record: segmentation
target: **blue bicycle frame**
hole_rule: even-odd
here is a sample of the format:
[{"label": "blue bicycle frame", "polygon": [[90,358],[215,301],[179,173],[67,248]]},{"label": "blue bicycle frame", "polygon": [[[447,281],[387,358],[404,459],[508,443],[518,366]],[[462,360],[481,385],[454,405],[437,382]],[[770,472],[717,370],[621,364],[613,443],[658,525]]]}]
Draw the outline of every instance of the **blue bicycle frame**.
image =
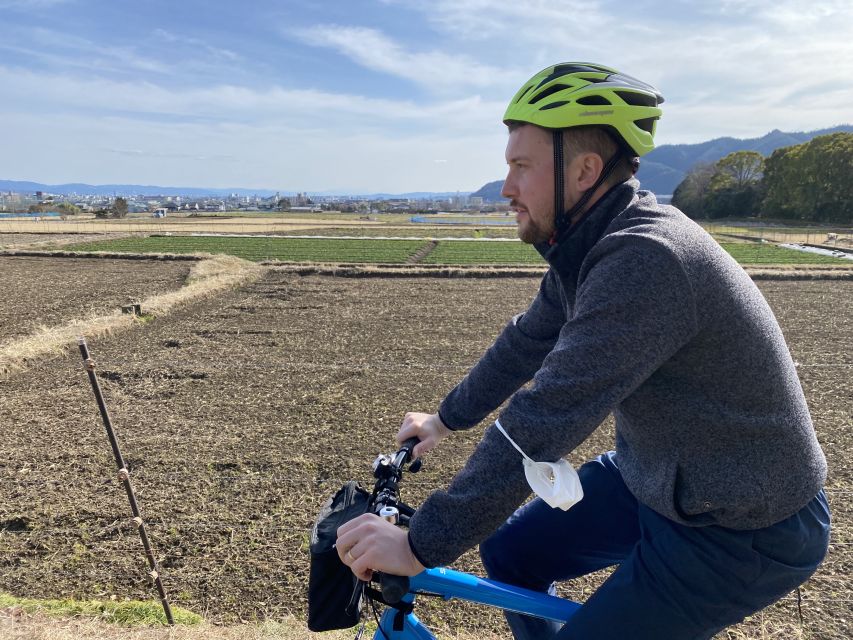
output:
[{"label": "blue bicycle frame", "polygon": [[[412,605],[418,593],[440,596],[446,600],[455,598],[559,622],[565,622],[582,606],[575,602],[446,568],[433,568],[409,578],[408,592],[402,598],[401,602]],[[374,464],[374,477],[377,479],[372,496],[374,512],[397,524],[400,505],[398,484],[402,478],[402,469],[407,462],[411,462],[411,453],[418,442],[417,438],[409,438],[394,455],[379,456]],[[387,607],[380,620],[373,640],[437,640],[413,613],[403,614],[395,607]],[[420,466],[420,460],[415,460],[409,470],[415,472]],[[386,513],[386,508],[390,508],[392,514]],[[393,598],[400,597],[397,590]],[[404,508],[414,513],[408,506]]]},{"label": "blue bicycle frame", "polygon": [[[426,570],[410,579],[410,592],[403,598],[403,602],[412,603],[418,592],[438,595],[447,600],[455,598],[560,622],[564,622],[582,606],[572,601],[482,578],[447,568],[435,568]],[[402,630],[394,631],[394,624],[399,612],[396,608],[388,607],[383,614],[378,629],[373,636],[374,640],[437,640],[412,612],[404,616]]]}]

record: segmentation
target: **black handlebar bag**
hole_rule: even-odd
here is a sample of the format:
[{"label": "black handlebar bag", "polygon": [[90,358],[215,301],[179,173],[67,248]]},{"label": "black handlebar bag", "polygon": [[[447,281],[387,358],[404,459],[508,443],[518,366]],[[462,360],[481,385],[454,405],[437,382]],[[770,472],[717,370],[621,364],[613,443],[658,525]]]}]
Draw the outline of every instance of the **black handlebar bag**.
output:
[{"label": "black handlebar bag", "polygon": [[335,545],[338,528],[346,522],[367,512],[371,495],[355,482],[346,482],[334,496],[323,505],[311,531],[310,544],[310,568],[308,592],[308,626],[311,631],[317,632],[354,627],[359,622],[360,614],[359,599],[362,585],[350,569],[339,558]]}]

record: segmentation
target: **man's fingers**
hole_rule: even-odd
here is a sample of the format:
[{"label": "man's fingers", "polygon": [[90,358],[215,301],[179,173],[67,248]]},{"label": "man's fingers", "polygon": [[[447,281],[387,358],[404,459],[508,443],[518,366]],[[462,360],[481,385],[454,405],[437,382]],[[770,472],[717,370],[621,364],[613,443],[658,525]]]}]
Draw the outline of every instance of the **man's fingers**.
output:
[{"label": "man's fingers", "polygon": [[416,458],[426,454],[427,453],[432,450],[433,446],[430,440],[422,440],[414,447],[413,452],[413,458]]},{"label": "man's fingers", "polygon": [[346,544],[338,544],[336,548],[338,552],[338,556],[344,564],[352,568],[354,564],[364,552],[363,548],[360,553],[358,545],[346,546]]},{"label": "man's fingers", "polygon": [[369,526],[377,515],[368,513],[357,517],[343,524],[337,530],[336,543],[336,547],[339,557],[346,563],[345,557],[346,552],[366,535],[358,530],[365,525]]},{"label": "man's fingers", "polygon": [[356,559],[349,565],[353,573],[362,580],[368,581],[372,576],[373,571],[371,568],[371,552],[369,551],[359,556],[357,555]]},{"label": "man's fingers", "polygon": [[409,425],[404,421],[399,431],[395,438],[398,445],[400,445],[408,439],[416,435],[416,430],[413,426]]}]

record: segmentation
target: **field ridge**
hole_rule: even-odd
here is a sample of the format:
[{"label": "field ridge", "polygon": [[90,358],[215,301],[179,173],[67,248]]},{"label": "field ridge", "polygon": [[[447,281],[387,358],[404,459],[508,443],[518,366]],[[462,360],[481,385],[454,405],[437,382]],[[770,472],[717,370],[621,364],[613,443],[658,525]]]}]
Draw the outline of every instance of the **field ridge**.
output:
[{"label": "field ridge", "polygon": [[105,314],[96,314],[74,319],[59,325],[41,327],[34,332],[0,346],[0,380],[27,367],[40,358],[61,353],[75,344],[77,336],[98,337],[129,327],[153,317],[166,315],[172,308],[257,279],[263,272],[263,267],[229,256],[220,255],[202,258],[191,269],[184,286],[175,291],[153,295],[139,303],[144,316],[125,313],[120,310]]}]

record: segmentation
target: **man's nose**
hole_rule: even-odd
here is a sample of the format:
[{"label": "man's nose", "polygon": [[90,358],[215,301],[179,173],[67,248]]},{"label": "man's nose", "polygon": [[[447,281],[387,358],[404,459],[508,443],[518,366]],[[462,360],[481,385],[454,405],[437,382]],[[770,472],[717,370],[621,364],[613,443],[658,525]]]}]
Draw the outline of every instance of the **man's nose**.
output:
[{"label": "man's nose", "polygon": [[517,195],[517,191],[515,185],[513,181],[511,181],[510,176],[507,176],[502,187],[501,192],[501,197],[508,199],[513,199]]}]

